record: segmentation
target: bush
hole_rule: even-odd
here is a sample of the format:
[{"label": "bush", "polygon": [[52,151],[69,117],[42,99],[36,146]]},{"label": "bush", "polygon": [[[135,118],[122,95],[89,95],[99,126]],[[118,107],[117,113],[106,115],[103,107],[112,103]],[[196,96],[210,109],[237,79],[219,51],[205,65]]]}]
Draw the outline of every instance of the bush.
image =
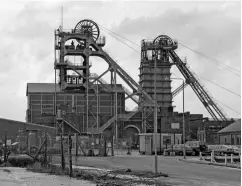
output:
[{"label": "bush", "polygon": [[13,166],[22,167],[26,167],[28,165],[33,164],[33,162],[34,162],[32,157],[25,155],[19,155],[17,156],[11,156],[8,158],[8,162]]}]

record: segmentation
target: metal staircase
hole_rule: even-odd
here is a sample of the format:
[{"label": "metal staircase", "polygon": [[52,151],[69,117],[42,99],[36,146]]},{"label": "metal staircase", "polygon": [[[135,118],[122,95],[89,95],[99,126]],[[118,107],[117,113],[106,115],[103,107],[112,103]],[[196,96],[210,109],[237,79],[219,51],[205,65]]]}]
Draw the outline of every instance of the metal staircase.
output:
[{"label": "metal staircase", "polygon": [[[172,96],[173,98],[180,93],[183,89],[183,85],[180,85],[179,87],[172,92]],[[188,85],[186,82],[184,85],[184,90]]]},{"label": "metal staircase", "polygon": [[99,132],[101,133],[106,129],[113,123],[117,120],[116,119],[121,119],[119,120],[125,121],[129,120],[132,116],[134,116],[137,112],[141,110],[142,109],[140,106],[139,110],[138,110],[134,112],[133,111],[127,114],[119,114],[118,113],[117,118],[116,117],[115,115],[112,117],[104,124],[99,128]]},{"label": "metal staircase", "polygon": [[62,116],[63,121],[69,126],[77,132],[80,133],[80,131],[76,128],[76,124],[66,116]]},{"label": "metal staircase", "polygon": [[104,124],[99,128],[99,132],[101,133],[106,129],[114,122],[115,122],[116,118],[116,116],[111,117],[105,124]]}]

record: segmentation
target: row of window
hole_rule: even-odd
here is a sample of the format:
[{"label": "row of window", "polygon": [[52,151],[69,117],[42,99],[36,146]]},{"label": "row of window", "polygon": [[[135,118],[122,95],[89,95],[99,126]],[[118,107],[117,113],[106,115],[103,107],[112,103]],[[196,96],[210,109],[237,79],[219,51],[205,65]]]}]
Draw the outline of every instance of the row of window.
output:
[{"label": "row of window", "polygon": [[[53,102],[54,100],[54,95],[50,94],[32,94],[34,95],[30,95],[30,101],[40,101],[40,100],[48,102]],[[79,100],[79,101],[84,100],[86,100],[86,97],[84,96],[74,95],[74,96],[73,98],[72,95],[57,95],[56,100],[60,100],[61,102],[61,100],[72,101],[73,99],[74,98],[74,101]],[[112,100],[112,98],[113,96],[109,94],[110,95],[101,94],[103,95],[99,95],[99,100]],[[89,100],[96,99],[96,96],[90,95],[88,96]],[[122,99],[123,97],[124,96],[118,95],[118,99]]]},{"label": "row of window", "polygon": [[[46,109],[32,109],[30,110],[30,114],[35,115],[48,114],[54,114],[54,109],[44,108]],[[79,113],[85,113],[86,111],[86,107],[82,106],[84,107],[75,107],[77,108],[68,107],[66,110],[66,112],[71,113],[74,109],[74,112]],[[100,107],[99,109],[99,113],[111,113],[112,107],[108,107],[110,106],[106,107]],[[89,107],[89,110],[94,113],[98,112],[97,111],[97,107]],[[120,111],[123,110],[123,107],[118,107],[119,112]]]},{"label": "row of window", "polygon": [[[41,107],[44,108],[53,108],[54,106],[54,104],[43,104],[35,102],[30,104],[30,108],[35,109],[40,109]],[[71,102],[65,103],[67,102],[57,102],[56,106],[57,105],[58,106],[60,105],[70,107],[75,106],[73,107],[78,106],[85,106],[86,104],[86,102],[78,102],[73,105],[72,104]],[[106,106],[110,106],[110,107],[114,105],[114,103],[102,101],[103,102],[99,102],[98,105],[101,107]],[[93,106],[97,106],[97,103],[98,102],[91,102],[90,100],[89,105]],[[120,106],[124,106],[124,103],[122,102],[117,102],[117,105]]]}]

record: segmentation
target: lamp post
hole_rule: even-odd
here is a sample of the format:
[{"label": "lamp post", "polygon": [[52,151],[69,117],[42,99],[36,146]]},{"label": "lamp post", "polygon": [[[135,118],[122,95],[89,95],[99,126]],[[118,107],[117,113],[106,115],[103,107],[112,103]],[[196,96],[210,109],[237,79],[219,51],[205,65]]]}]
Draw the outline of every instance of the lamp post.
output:
[{"label": "lamp post", "polygon": [[186,155],[185,144],[185,124],[184,109],[184,86],[185,84],[183,79],[181,78],[169,78],[171,79],[175,79],[182,80],[183,84],[182,82],[183,90],[183,155],[184,159],[186,159]]}]

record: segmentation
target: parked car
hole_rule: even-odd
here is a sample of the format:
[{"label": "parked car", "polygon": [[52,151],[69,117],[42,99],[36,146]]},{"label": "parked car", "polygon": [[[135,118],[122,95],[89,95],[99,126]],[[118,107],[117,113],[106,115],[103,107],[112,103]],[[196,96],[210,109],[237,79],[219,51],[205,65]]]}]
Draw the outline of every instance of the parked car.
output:
[{"label": "parked car", "polygon": [[235,145],[232,145],[228,147],[231,147],[233,150],[233,154],[235,155],[239,155],[241,153],[241,149],[239,145],[239,147]]},{"label": "parked car", "polygon": [[234,151],[232,147],[227,145],[208,145],[208,151],[212,152],[213,150],[215,154],[216,155],[220,155],[229,154],[233,154]]},{"label": "parked car", "polygon": [[204,153],[203,154],[207,152],[208,150],[208,148],[206,144],[204,143],[206,142],[198,141],[187,141],[186,144],[188,146],[194,151],[193,154],[195,155],[199,155],[200,152]]},{"label": "parked car", "polygon": [[[179,155],[181,156],[183,155],[183,151],[184,145],[182,144],[176,144],[167,149],[165,150],[170,154],[171,152],[175,152],[175,155]],[[185,145],[186,155],[195,155],[193,150],[187,145]]]}]

